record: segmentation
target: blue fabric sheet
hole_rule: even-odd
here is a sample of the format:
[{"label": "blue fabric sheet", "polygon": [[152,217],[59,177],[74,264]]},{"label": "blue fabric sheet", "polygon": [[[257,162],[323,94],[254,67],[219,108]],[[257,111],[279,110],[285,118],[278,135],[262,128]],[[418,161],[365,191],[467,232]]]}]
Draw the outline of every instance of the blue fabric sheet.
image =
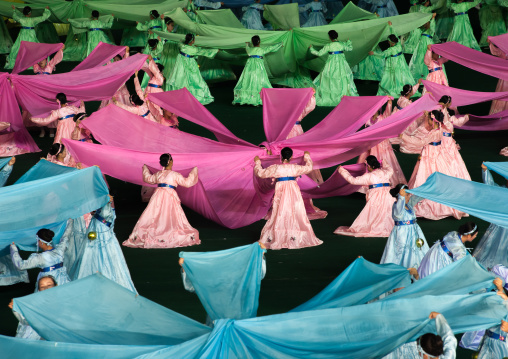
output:
[{"label": "blue fabric sheet", "polygon": [[465,180],[445,175],[435,171],[422,186],[407,191],[407,192],[453,208],[459,210],[487,221],[508,228],[508,189]]},{"label": "blue fabric sheet", "polygon": [[59,175],[78,171],[78,169],[71,167],[62,166],[48,161],[42,158],[41,160],[16,181],[15,184],[20,184],[32,181],[51,177]]},{"label": "blue fabric sheet", "polygon": [[331,283],[322,291],[314,297],[305,303],[290,311],[293,312],[344,307],[354,305],[364,304],[394,289],[407,286],[411,284],[409,271],[405,268],[394,264],[375,264],[362,258],[358,258],[349,266]]},{"label": "blue fabric sheet", "polygon": [[484,162],[484,165],[489,169],[497,173],[507,179],[508,179],[508,162]]},{"label": "blue fabric sheet", "polygon": [[[210,328],[184,316],[172,311],[136,294],[99,274],[97,274],[45,291],[39,292],[23,297],[14,299],[14,310],[22,314],[36,331],[46,340],[71,343],[108,344],[121,345],[176,345],[210,332]],[[58,310],[41,310],[41,308],[57,308]]]},{"label": "blue fabric sheet", "polygon": [[199,298],[206,311],[212,320],[221,319],[241,319],[255,317],[258,309],[263,255],[266,251],[260,247],[258,243],[215,252],[181,252],[179,257],[184,258],[183,267]]}]

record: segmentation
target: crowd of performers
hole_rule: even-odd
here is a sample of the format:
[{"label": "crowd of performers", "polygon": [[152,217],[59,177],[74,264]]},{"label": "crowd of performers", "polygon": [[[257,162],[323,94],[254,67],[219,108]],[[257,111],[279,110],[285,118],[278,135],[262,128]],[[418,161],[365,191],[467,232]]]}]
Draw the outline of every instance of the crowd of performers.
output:
[{"label": "crowd of performers", "polygon": [[[359,156],[358,163],[365,164],[365,174],[356,177],[340,165],[336,171],[350,184],[359,186],[366,195],[366,205],[352,224],[338,227],[334,233],[346,236],[388,238],[380,263],[393,263],[409,269],[415,282],[469,255],[466,245],[478,236],[478,226],[472,222],[465,223],[430,246],[417,222],[418,217],[436,221],[450,216],[459,219],[469,215],[456,209],[410,194],[406,190],[421,186],[435,172],[466,180],[472,180],[453,137],[454,128],[463,126],[469,119],[468,115],[459,114],[450,95],[439,98],[439,108],[426,112],[396,138],[385,140]],[[447,60],[432,52],[431,46],[442,37],[480,51],[480,46],[490,46],[491,54],[504,58],[508,56],[490,42],[486,37],[506,32],[505,20],[496,18],[497,4],[484,0],[481,11],[483,34],[479,45],[475,39],[467,12],[482,1],[460,1],[447,3],[447,10],[455,13],[451,26],[434,12],[438,8],[429,1],[415,1],[410,11],[433,13],[431,20],[422,27],[400,37],[388,22],[391,33],[387,38],[384,50],[377,45],[360,64],[351,69],[344,54],[354,48],[351,41],[338,41],[339,35],[335,30],[328,31],[329,43],[319,50],[309,47],[309,56],[328,56],[322,70],[313,81],[307,80],[316,90],[287,138],[302,135],[301,120],[317,106],[337,106],[343,96],[359,96],[354,79],[379,81],[378,95],[386,95],[390,98],[365,125],[371,126],[402,110],[427,91],[421,87],[422,79],[448,87],[444,64]],[[10,247],[10,254],[0,258],[0,264],[10,275],[10,279],[0,284],[6,285],[28,280],[26,269],[41,268],[34,291],[43,291],[98,272],[136,293],[118,240],[114,234],[115,210],[113,196],[106,205],[79,218],[69,220],[58,244],[52,244],[56,233],[45,227],[34,233],[39,251],[22,260],[14,240]],[[212,59],[220,50],[194,46],[195,34],[186,33],[183,43],[163,40],[152,31],[181,32],[171,19],[152,9],[149,21],[137,24],[137,30],[147,32],[148,40],[143,52],[149,55],[140,81],[137,71],[134,77],[135,93],[131,94],[124,83],[110,100],[103,101],[100,108],[113,104],[142,118],[178,131],[179,116],[146,100],[149,94],[186,88],[204,106],[214,101],[207,83],[207,74],[198,64],[206,58]],[[177,186],[190,187],[198,184],[198,168],[194,167],[187,176],[173,170],[173,158],[170,153],[160,154],[160,169],[155,171],[145,164],[141,170],[144,183],[157,186],[143,188],[143,199],[149,202],[123,246],[137,248],[172,248],[201,244],[199,232],[188,222],[176,190]],[[254,158],[254,176],[275,179],[275,194],[258,242],[264,248],[275,250],[317,246],[323,243],[314,232],[306,210],[310,204],[302,197],[297,179],[306,174],[318,184],[324,183],[320,171],[313,169],[312,154],[305,151],[302,165],[295,163],[292,148],[286,147],[280,150],[280,163],[264,168],[259,157]],[[61,166],[82,168],[62,143],[63,139],[93,143],[92,133],[80,125],[88,116],[83,102],[70,104],[65,93],[58,93],[55,99],[59,107],[44,118],[36,118],[24,110],[23,120],[26,127],[39,126],[41,138],[47,132],[55,139],[46,160]],[[234,104],[261,106],[260,90],[272,87],[263,58],[267,54],[278,51],[283,45],[279,43],[262,46],[260,36],[254,36],[246,45],[247,63],[234,89]],[[438,335],[426,334],[416,342],[404,344],[386,358],[455,357],[456,340],[443,315],[433,312],[428,316],[435,320]],[[494,273],[497,278],[494,282],[499,295],[508,303],[505,284],[508,278],[506,251],[506,229],[492,224],[473,254],[477,261]],[[27,5],[21,13],[14,8],[13,19],[22,26],[6,62],[6,69],[13,69],[21,41],[38,42],[34,27],[49,18],[51,12],[47,8],[41,17],[31,17],[31,8]],[[508,346],[505,336],[508,331],[508,323],[502,320],[499,326],[489,329],[476,344],[462,343],[465,347],[480,348],[479,358],[500,358],[508,356]],[[87,56],[101,43],[113,43],[103,30],[111,28],[115,16],[103,17],[95,10],[87,21],[68,20],[72,26],[88,29]],[[325,3],[315,0],[300,8],[301,13],[311,11],[303,27],[325,25]],[[240,23],[251,29],[265,30],[260,14],[264,6],[257,1],[246,8]],[[420,155],[408,182],[402,171],[393,148],[394,143],[400,145],[400,152]],[[398,15],[393,0],[364,0],[362,6],[384,17]],[[64,47],[52,57],[33,64],[33,73],[49,77],[63,58]],[[19,320],[17,337],[36,340],[41,338],[21,315],[15,312]],[[194,21],[196,8],[220,8],[224,3],[190,0],[186,13]],[[14,156],[0,171],[0,185],[4,185],[16,161]],[[491,114],[506,110],[506,101],[493,101]],[[484,184],[496,185],[487,167],[482,165]],[[126,52],[115,57],[113,62],[128,58],[131,51],[128,47]],[[182,269],[185,288],[192,291],[193,287]],[[500,80],[497,91],[504,90],[504,82]],[[451,28],[448,36],[442,36],[445,27]],[[413,54],[407,64],[404,54]],[[231,72],[225,71],[220,76],[231,76]],[[0,152],[7,156],[5,145],[0,143],[4,147]],[[508,155],[506,147],[500,154]]]}]

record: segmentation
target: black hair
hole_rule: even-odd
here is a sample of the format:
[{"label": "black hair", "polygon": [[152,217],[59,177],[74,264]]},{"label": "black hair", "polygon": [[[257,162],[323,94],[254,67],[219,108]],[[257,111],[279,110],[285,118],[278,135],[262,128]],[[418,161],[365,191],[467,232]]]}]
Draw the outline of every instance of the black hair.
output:
[{"label": "black hair", "polygon": [[377,113],[380,115],[382,115],[385,111],[388,104],[388,102],[386,102],[378,109]]},{"label": "black hair", "polygon": [[293,155],[293,153],[292,149],[288,147],[284,147],[281,151],[280,153],[282,160],[290,160]]},{"label": "black hair", "polygon": [[79,113],[74,115],[73,120],[75,122],[79,120],[81,120],[88,115],[85,113]]},{"label": "black hair", "polygon": [[150,14],[154,19],[161,17],[160,16],[157,10],[152,10],[151,9]]},{"label": "black hair", "polygon": [[55,234],[53,231],[45,228],[43,228],[37,231],[37,236],[41,239],[47,242],[51,242],[52,241]]},{"label": "black hair", "polygon": [[338,38],[338,34],[337,31],[333,30],[330,30],[328,33],[329,38],[333,40],[336,40]]},{"label": "black hair", "polygon": [[396,35],[392,34],[388,36],[388,40],[393,43],[397,44],[399,40],[398,39]]},{"label": "black hair", "polygon": [[426,333],[419,338],[420,345],[425,352],[435,357],[438,357],[444,353],[444,344],[441,336],[430,333]]},{"label": "black hair", "polygon": [[476,224],[473,222],[467,222],[459,227],[458,232],[461,235],[465,235],[466,233],[469,235],[474,234],[478,232],[478,228]]},{"label": "black hair", "polygon": [[56,280],[54,276],[50,275],[44,275],[46,276],[41,276],[43,277],[39,278],[39,283],[41,279],[46,278],[50,278],[53,282],[54,286],[57,286],[58,285]]},{"label": "black hair", "polygon": [[92,18],[94,18],[98,19],[100,15],[99,12],[100,11],[94,10],[93,10],[91,14],[92,16]]},{"label": "black hair", "polygon": [[50,148],[49,153],[50,155],[55,156],[63,151],[65,148],[64,144],[58,143],[54,143]]},{"label": "black hair", "polygon": [[167,153],[165,153],[160,156],[159,162],[162,167],[164,167],[168,166],[169,162],[172,161],[172,157],[171,154]]},{"label": "black hair", "polygon": [[450,116],[454,116],[455,115],[455,111],[452,109],[448,109],[450,108],[447,109]]},{"label": "black hair", "polygon": [[251,41],[254,46],[258,46],[260,43],[260,37],[258,35],[254,35],[251,39]]},{"label": "black hair", "polygon": [[158,39],[149,39],[148,41],[148,45],[150,48],[154,48],[158,45],[159,41]]},{"label": "black hair", "polygon": [[62,105],[67,103],[67,99],[65,94],[63,93],[59,93],[56,95],[56,99],[59,100],[60,104]]},{"label": "black hair", "polygon": [[412,86],[410,84],[406,84],[405,86],[404,84],[402,91],[400,92],[401,96],[405,96],[409,94],[412,90]]},{"label": "black hair", "polygon": [[165,24],[168,25],[172,23],[174,23],[173,19],[169,18],[170,17],[165,17],[164,20]]},{"label": "black hair", "polygon": [[122,56],[118,54],[118,55],[115,56],[114,59],[119,58],[117,59],[122,60]]},{"label": "black hair", "polygon": [[164,66],[160,63],[158,63],[156,64],[158,68],[160,73],[162,74],[164,70]]},{"label": "black hair", "polygon": [[389,191],[392,196],[396,198],[400,191],[403,187],[408,188],[408,186],[404,184],[401,183],[397,185]]},{"label": "black hair", "polygon": [[451,96],[445,95],[440,98],[439,103],[445,104],[445,105],[451,102],[452,99]]},{"label": "black hair", "polygon": [[23,15],[27,16],[28,15],[30,14],[32,10],[30,6],[25,6],[23,9]]},{"label": "black hair", "polygon": [[193,34],[189,33],[187,33],[184,40],[184,44],[188,45],[191,41],[193,41],[195,37],[194,36]]},{"label": "black hair", "polygon": [[139,106],[143,105],[144,103],[144,102],[137,94],[133,94],[130,96],[130,100],[134,105]]},{"label": "black hair", "polygon": [[369,155],[366,159],[367,164],[373,169],[377,169],[381,167],[381,165],[376,157],[372,155]]},{"label": "black hair", "polygon": [[443,113],[441,111],[437,110],[433,110],[431,113],[435,118],[438,122],[443,123],[444,117]]}]

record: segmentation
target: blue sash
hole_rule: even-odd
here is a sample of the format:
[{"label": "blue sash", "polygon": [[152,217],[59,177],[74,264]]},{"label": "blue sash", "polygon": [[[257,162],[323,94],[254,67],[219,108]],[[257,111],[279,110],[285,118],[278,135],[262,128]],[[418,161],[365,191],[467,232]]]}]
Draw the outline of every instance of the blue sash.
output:
[{"label": "blue sash", "polygon": [[252,58],[256,58],[263,59],[263,56],[255,55],[251,55],[248,57]]},{"label": "blue sash", "polygon": [[464,11],[466,12],[463,12],[455,14],[455,16],[464,15],[468,13],[468,11]]},{"label": "blue sash", "polygon": [[396,226],[409,225],[416,223],[418,221],[415,219],[411,220],[401,221],[395,221],[395,224]]},{"label": "blue sash", "polygon": [[421,36],[425,36],[429,38],[432,38],[432,36],[428,34],[422,33]]},{"label": "blue sash", "polygon": [[145,117],[149,115],[150,113],[149,109],[145,114],[141,115],[141,117]]},{"label": "blue sash", "polygon": [[164,187],[176,189],[176,187],[175,186],[164,183],[160,183],[156,186],[160,187]]},{"label": "blue sash", "polygon": [[391,57],[397,57],[403,54],[401,53],[403,52],[400,52],[394,55],[391,55]]},{"label": "blue sash", "polygon": [[62,120],[76,116],[73,114],[69,114],[71,115],[68,115],[64,117],[59,118],[59,120]]},{"label": "blue sash", "polygon": [[443,136],[448,137],[452,137],[452,133],[444,132],[443,131]]},{"label": "blue sash", "polygon": [[52,73],[46,72],[39,72],[41,73],[37,73],[37,75],[46,74],[46,75],[50,75]]},{"label": "blue sash", "polygon": [[295,125],[301,125],[301,121],[297,121],[296,120]]},{"label": "blue sash", "polygon": [[187,54],[181,51],[180,50],[180,55],[190,58],[192,58],[195,56],[189,55]]},{"label": "blue sash", "polygon": [[440,244],[445,253],[450,256],[450,259],[451,257],[453,261],[453,255],[447,247],[444,241],[442,240],[440,240]]},{"label": "blue sash", "polygon": [[85,142],[91,138],[84,138],[77,141],[81,142]]},{"label": "blue sash", "polygon": [[158,28],[161,29],[163,28],[160,26],[155,26],[148,28],[151,30]]},{"label": "blue sash", "polygon": [[321,12],[321,10],[312,10],[312,12]]},{"label": "blue sash", "polygon": [[400,110],[404,109],[403,108],[397,104],[396,103],[396,107]]},{"label": "blue sash", "polygon": [[151,84],[149,82],[148,86],[150,87],[157,88],[162,88],[162,86],[161,85]]},{"label": "blue sash", "polygon": [[489,330],[486,330],[486,335],[491,338],[497,340],[503,341],[506,342],[506,337],[499,334],[493,332]]},{"label": "blue sash", "polygon": [[379,5],[381,6],[377,6],[377,8],[385,8],[388,6],[386,5]]},{"label": "blue sash", "polygon": [[441,145],[441,141],[437,142],[433,142],[429,143],[430,145],[435,146]]},{"label": "blue sash", "polygon": [[429,69],[429,73],[431,73],[437,71],[442,70],[442,67],[437,67],[435,68],[434,68],[430,70]]},{"label": "blue sash", "polygon": [[89,31],[101,31],[104,29],[100,28],[93,28],[89,29]]},{"label": "blue sash", "polygon": [[369,186],[368,188],[370,189],[382,187],[390,187],[390,183],[380,183],[376,184],[370,185]]},{"label": "blue sash", "polygon": [[330,55],[341,54],[344,52],[342,51],[336,51],[332,52],[328,52]]},{"label": "blue sash", "polygon": [[34,29],[34,27],[20,27],[23,29]]},{"label": "blue sash", "polygon": [[41,272],[49,272],[56,269],[64,267],[63,266],[63,262],[62,262],[60,263],[59,263],[49,267],[45,267],[41,269]]},{"label": "blue sash", "polygon": [[292,181],[296,180],[296,177],[282,177],[275,179],[278,181],[276,182],[288,181]]},{"label": "blue sash", "polygon": [[98,210],[97,210],[93,217],[99,221],[100,222],[106,225],[107,227],[111,227],[112,223],[107,221],[107,220],[100,215],[100,211]]}]

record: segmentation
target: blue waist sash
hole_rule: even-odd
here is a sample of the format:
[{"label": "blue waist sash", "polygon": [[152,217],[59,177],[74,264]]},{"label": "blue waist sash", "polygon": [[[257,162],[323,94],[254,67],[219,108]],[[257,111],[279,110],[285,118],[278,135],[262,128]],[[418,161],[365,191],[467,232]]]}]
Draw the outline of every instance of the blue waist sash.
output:
[{"label": "blue waist sash", "polygon": [[160,59],[156,57],[151,58],[155,61],[158,61]]},{"label": "blue waist sash", "polygon": [[462,15],[464,15],[468,13],[468,11],[464,11],[466,12],[463,12],[455,14],[455,16]]},{"label": "blue waist sash", "polygon": [[328,51],[329,55],[341,54],[344,52],[342,51],[335,51],[333,52],[329,52]]},{"label": "blue waist sash", "polygon": [[403,54],[401,53],[403,52],[400,52],[394,55],[391,55],[391,57],[397,57]]},{"label": "blue waist sash", "polygon": [[149,82],[148,86],[150,87],[157,88],[162,88],[162,86],[161,85],[151,84]]},{"label": "blue waist sash", "polygon": [[163,28],[160,26],[155,26],[148,28],[151,30],[158,28],[161,29]]},{"label": "blue waist sash", "polygon": [[448,137],[452,137],[452,133],[444,132],[443,131],[443,136]]},{"label": "blue waist sash", "polygon": [[172,125],[174,126],[169,126],[167,127],[174,128],[178,128],[178,126],[176,125]]},{"label": "blue waist sash", "polygon": [[437,67],[435,68],[434,68],[430,70],[429,69],[429,73],[431,73],[437,71],[442,70],[442,67]]},{"label": "blue waist sash", "polygon": [[176,187],[175,186],[164,183],[160,183],[156,186],[160,187],[164,187],[176,189]]},{"label": "blue waist sash", "polygon": [[91,138],[84,138],[77,141],[81,142],[85,142]]},{"label": "blue waist sash", "polygon": [[503,341],[506,342],[506,337],[499,334],[493,332],[489,330],[486,330],[486,335],[491,338],[497,340]]},{"label": "blue waist sash", "polygon": [[301,121],[297,121],[296,120],[295,125],[301,125]]},{"label": "blue waist sash", "polygon": [[377,184],[369,185],[368,188],[370,189],[382,187],[390,187],[390,183],[379,183]]},{"label": "blue waist sash", "polygon": [[276,182],[288,181],[292,181],[296,180],[296,177],[282,177],[275,179],[278,181]]},{"label": "blue waist sash", "polygon": [[263,56],[255,55],[251,55],[248,57],[252,58],[256,58],[263,59]]},{"label": "blue waist sash", "polygon": [[104,224],[108,227],[111,227],[112,223],[108,221],[98,213],[96,212],[93,217],[99,221],[100,222]]},{"label": "blue waist sash", "polygon": [[192,58],[195,56],[189,55],[187,54],[181,51],[180,50],[180,55],[190,58]]},{"label": "blue waist sash", "polygon": [[93,28],[89,29],[89,31],[101,31],[104,29],[100,28]]},{"label": "blue waist sash", "polygon": [[59,118],[59,120],[63,120],[69,118],[74,117],[74,114],[72,114]]},{"label": "blue waist sash", "polygon": [[41,73],[37,73],[37,75],[46,74],[46,75],[50,75],[52,73],[46,72],[39,72]]},{"label": "blue waist sash", "polygon": [[312,10],[312,12],[321,12],[321,10]]},{"label": "blue waist sash", "polygon": [[386,5],[379,5],[381,6],[377,6],[377,8],[385,8],[388,6]]},{"label": "blue waist sash", "polygon": [[401,105],[396,104],[396,107],[400,110],[404,109],[400,106]]},{"label": "blue waist sash", "polygon": [[395,224],[396,226],[409,225],[416,223],[418,221],[415,219],[411,220],[403,221],[395,221]]},{"label": "blue waist sash", "polygon": [[440,240],[440,244],[445,253],[450,256],[450,258],[454,259],[453,258],[453,255],[447,247],[444,241],[442,240]]},{"label": "blue waist sash", "polygon": [[435,146],[441,145],[441,141],[437,142],[433,142],[429,143],[430,145]]},{"label": "blue waist sash", "polygon": [[432,36],[428,34],[422,33],[421,36],[425,36],[429,38],[432,38]]},{"label": "blue waist sash", "polygon": [[149,109],[145,114],[141,115],[141,117],[145,117],[149,115],[150,113]]},{"label": "blue waist sash", "polygon": [[41,272],[49,272],[56,269],[64,267],[63,266],[63,262],[62,262],[60,263],[59,263],[49,267],[45,267],[41,269]]},{"label": "blue waist sash", "polygon": [[34,29],[34,27],[27,27],[26,28],[25,26],[20,28],[24,29]]}]

